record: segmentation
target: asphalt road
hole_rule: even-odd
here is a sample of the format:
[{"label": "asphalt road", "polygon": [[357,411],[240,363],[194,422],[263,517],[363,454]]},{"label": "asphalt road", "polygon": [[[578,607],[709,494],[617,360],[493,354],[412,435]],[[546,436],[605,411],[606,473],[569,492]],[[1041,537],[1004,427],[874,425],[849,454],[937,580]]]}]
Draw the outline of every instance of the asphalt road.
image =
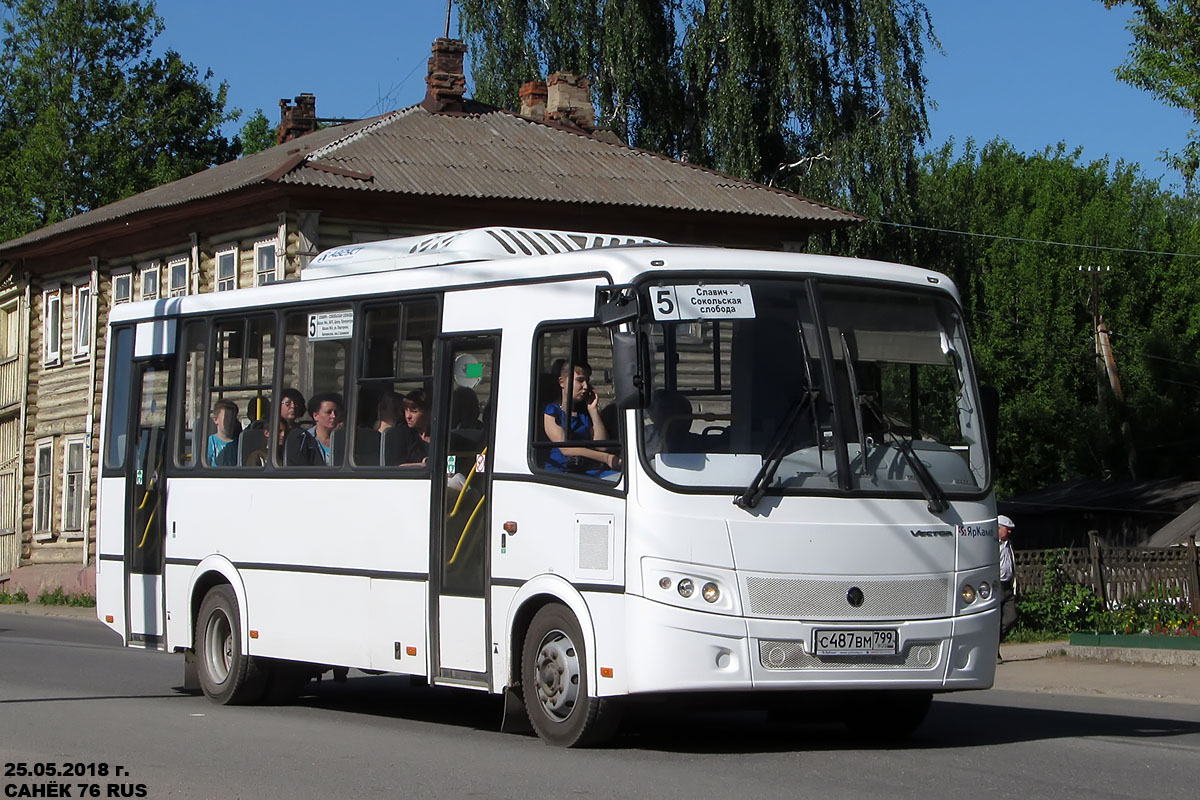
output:
[{"label": "asphalt road", "polygon": [[[559,798],[828,798],[868,796],[959,799],[991,796],[1077,798],[1194,798],[1200,773],[1200,704],[1114,695],[1060,694],[1041,687],[1000,689],[936,699],[926,723],[904,747],[868,747],[836,726],[789,723],[759,712],[717,712],[677,707],[635,712],[612,747],[587,751],[556,750],[529,736],[497,733],[500,707],[496,699],[465,692],[411,687],[405,678],[354,674],[346,684],[323,682],[294,706],[226,708],[174,690],[181,678],[180,657],[119,648],[116,637],[94,620],[0,613],[0,744],[3,796],[35,796],[63,783],[75,798],[95,787],[98,795],[195,798]],[[10,774],[39,764],[88,773],[66,778]]]}]

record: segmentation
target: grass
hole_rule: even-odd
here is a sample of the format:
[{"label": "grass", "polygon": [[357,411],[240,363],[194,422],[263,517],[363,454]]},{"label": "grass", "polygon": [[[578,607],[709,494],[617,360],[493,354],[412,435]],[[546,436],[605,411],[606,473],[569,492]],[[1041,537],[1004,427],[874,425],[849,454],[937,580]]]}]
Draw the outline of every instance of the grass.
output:
[{"label": "grass", "polygon": [[10,593],[6,591],[0,591],[0,605],[21,604],[28,603],[29,599],[24,589],[19,589],[14,593]]},{"label": "grass", "polygon": [[72,594],[65,593],[60,586],[52,592],[44,591],[38,595],[37,602],[43,606],[95,607],[96,601],[93,595],[85,593]]},{"label": "grass", "polygon": [[1052,630],[1036,628],[1025,628],[1019,626],[1010,631],[1003,643],[1010,644],[1028,644],[1060,641],[1068,638],[1068,634]]}]

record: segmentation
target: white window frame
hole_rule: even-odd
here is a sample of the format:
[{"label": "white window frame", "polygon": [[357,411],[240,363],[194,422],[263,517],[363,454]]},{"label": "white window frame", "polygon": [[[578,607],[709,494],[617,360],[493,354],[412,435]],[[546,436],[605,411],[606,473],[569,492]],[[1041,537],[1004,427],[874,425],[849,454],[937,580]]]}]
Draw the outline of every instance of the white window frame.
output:
[{"label": "white window frame", "polygon": [[[255,272],[254,285],[261,286],[282,281],[281,267],[282,261],[280,244],[277,236],[267,240],[259,241],[254,244],[254,268]],[[262,252],[272,247],[274,255],[274,266],[273,270],[262,269]]]},{"label": "white window frame", "polygon": [[[133,273],[132,268],[112,273],[112,284],[113,306],[133,301]],[[118,290],[119,284],[126,284],[126,289],[124,298],[122,299]]]},{"label": "white window frame", "polygon": [[[88,459],[85,435],[67,437],[64,443],[64,457],[62,467],[62,483],[63,487],[61,517],[63,531],[82,535],[86,514],[88,467]],[[79,469],[75,471],[70,470],[71,451],[74,447],[79,451]],[[73,490],[76,494],[75,501],[75,518],[73,519],[69,509]],[[73,475],[76,479],[73,483],[71,479]]]},{"label": "white window frame", "polygon": [[60,287],[43,290],[43,308],[42,327],[43,349],[43,364],[53,366],[61,363],[62,349],[62,295]]},{"label": "white window frame", "polygon": [[[168,282],[168,287],[166,296],[171,297],[185,296],[189,293],[190,281],[190,257],[184,256],[171,259],[167,262]],[[177,285],[174,279],[176,272],[176,268],[181,266],[183,279],[181,285]]]},{"label": "white window frame", "polygon": [[75,359],[84,359],[88,357],[91,351],[91,344],[94,337],[92,323],[94,316],[94,300],[90,280],[73,284],[73,333],[72,352]]},{"label": "white window frame", "polygon": [[[214,283],[217,292],[237,289],[239,281],[239,253],[237,245],[231,245],[216,251],[214,255]],[[222,278],[221,266],[222,257],[231,256],[233,269],[231,277]]]},{"label": "white window frame", "polygon": [[[37,440],[35,451],[34,470],[33,513],[33,531],[37,540],[42,541],[52,538],[53,494],[53,470],[54,442],[53,438]],[[49,463],[47,470],[42,470],[42,453],[48,453]]]},{"label": "white window frame", "polygon": [[[162,294],[161,284],[162,280],[160,265],[159,261],[150,261],[139,266],[139,282],[140,299],[145,300],[154,300],[159,298]],[[155,291],[151,292],[146,292],[146,279],[152,275],[154,278]]]}]

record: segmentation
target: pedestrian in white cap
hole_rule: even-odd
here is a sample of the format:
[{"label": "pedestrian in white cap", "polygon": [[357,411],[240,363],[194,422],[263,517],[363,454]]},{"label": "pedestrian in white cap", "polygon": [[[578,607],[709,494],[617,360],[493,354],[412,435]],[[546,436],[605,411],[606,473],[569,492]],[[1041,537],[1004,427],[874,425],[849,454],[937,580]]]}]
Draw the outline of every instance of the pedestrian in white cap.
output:
[{"label": "pedestrian in white cap", "polygon": [[[1004,640],[1017,621],[1017,615],[1015,603],[1015,565],[1012,547],[1009,540],[1015,525],[1011,517],[1001,515],[997,518],[1000,562],[1000,604],[1001,614],[1000,641]],[[1003,661],[998,648],[998,661]]]}]

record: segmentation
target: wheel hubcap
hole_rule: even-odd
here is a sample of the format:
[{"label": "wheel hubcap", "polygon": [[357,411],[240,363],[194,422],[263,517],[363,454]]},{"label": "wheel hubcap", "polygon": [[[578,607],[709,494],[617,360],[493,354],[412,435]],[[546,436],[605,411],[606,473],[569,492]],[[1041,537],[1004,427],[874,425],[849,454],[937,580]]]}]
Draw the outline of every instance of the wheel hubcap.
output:
[{"label": "wheel hubcap", "polygon": [[576,648],[568,636],[559,629],[546,634],[539,647],[535,670],[537,695],[542,708],[548,717],[556,721],[565,721],[571,714],[578,698],[580,686],[580,662]]},{"label": "wheel hubcap", "polygon": [[232,666],[234,655],[234,641],[232,629],[229,619],[224,613],[217,611],[211,615],[206,626],[205,643],[205,659],[209,674],[216,683],[222,683],[227,679]]}]

